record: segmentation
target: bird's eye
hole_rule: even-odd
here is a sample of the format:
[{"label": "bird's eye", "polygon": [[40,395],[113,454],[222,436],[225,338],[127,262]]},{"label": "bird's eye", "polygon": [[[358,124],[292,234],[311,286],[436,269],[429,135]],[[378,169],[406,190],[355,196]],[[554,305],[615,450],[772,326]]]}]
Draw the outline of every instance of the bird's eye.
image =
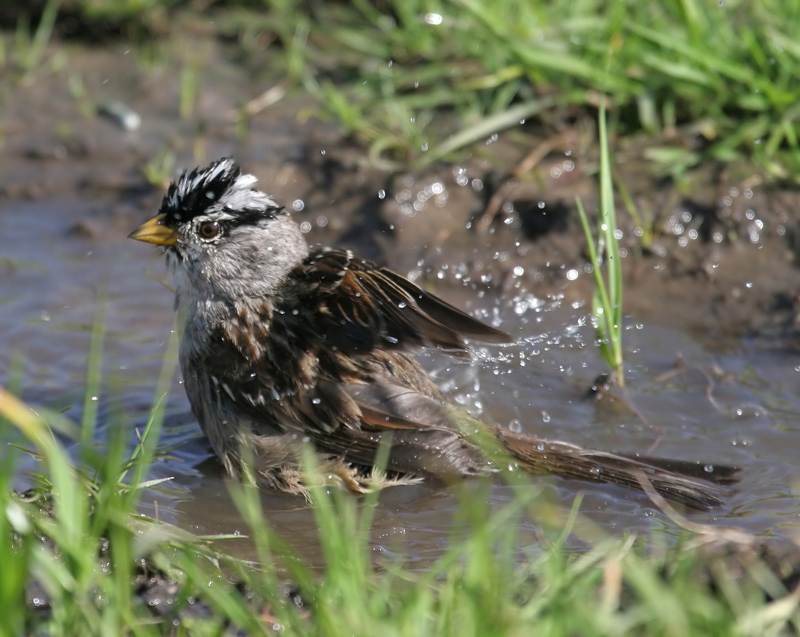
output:
[{"label": "bird's eye", "polygon": [[215,221],[207,222],[200,225],[199,230],[200,235],[204,238],[211,239],[219,235],[220,231],[220,227],[219,223]]}]

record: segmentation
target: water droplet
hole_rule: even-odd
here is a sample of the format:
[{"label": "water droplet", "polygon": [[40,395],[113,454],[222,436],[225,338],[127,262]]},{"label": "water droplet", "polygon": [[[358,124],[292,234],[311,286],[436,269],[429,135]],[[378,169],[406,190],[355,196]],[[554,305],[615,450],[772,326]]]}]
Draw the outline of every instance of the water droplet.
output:
[{"label": "water droplet", "polygon": [[715,468],[714,469],[714,465],[710,464],[708,464],[704,466],[704,471],[708,473],[713,473]]}]

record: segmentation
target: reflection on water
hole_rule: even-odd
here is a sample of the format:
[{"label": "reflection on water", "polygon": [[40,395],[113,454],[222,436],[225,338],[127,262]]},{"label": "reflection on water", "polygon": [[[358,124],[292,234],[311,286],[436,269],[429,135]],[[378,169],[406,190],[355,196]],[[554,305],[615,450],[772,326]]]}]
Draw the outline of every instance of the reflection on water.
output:
[{"label": "reflection on water", "polygon": [[[443,288],[442,293],[452,302],[502,318],[501,326],[517,339],[513,345],[480,349],[472,365],[437,354],[424,356],[427,366],[454,399],[494,422],[594,447],[743,466],[743,481],[726,506],[710,513],[692,514],[693,521],[736,526],[758,533],[784,536],[797,534],[800,473],[795,442],[800,425],[797,361],[789,354],[752,340],[718,344],[713,351],[676,327],[632,323],[625,336],[630,382],[625,399],[635,408],[584,399],[587,387],[603,366],[592,343],[593,335],[583,320],[584,311],[557,301],[523,302],[511,292],[499,299],[487,295],[479,300],[467,289]],[[67,415],[77,420],[82,403],[89,330],[98,289],[107,297],[107,340],[104,363],[105,390],[118,394],[128,415],[127,426],[145,425],[172,320],[172,293],[146,274],[163,275],[164,267],[159,253],[119,237],[99,242],[67,236],[67,231],[82,214],[80,203],[66,201],[0,203],[0,233],[4,238],[1,333],[7,346],[0,358],[0,374],[5,375],[15,348],[25,356],[25,399],[67,409]],[[177,379],[169,396],[163,443],[176,451],[156,463],[152,477],[175,477],[146,496],[143,511],[201,534],[248,533],[230,500],[226,482],[194,422]],[[376,557],[402,554],[422,564],[436,555],[449,540],[457,497],[448,489],[423,486],[390,490],[381,496],[372,538]],[[593,485],[546,478],[540,481],[546,497],[568,510],[577,492],[583,494],[581,509],[591,522],[610,533],[673,527],[642,495],[613,486]],[[281,494],[263,494],[266,517],[305,556],[317,561],[316,530],[311,510],[303,501]],[[494,485],[490,492],[493,507],[512,500],[511,486]],[[521,541],[535,543],[535,523],[522,522]],[[226,548],[247,555],[249,543],[226,541]],[[101,420],[106,414],[105,397],[101,397]]]}]

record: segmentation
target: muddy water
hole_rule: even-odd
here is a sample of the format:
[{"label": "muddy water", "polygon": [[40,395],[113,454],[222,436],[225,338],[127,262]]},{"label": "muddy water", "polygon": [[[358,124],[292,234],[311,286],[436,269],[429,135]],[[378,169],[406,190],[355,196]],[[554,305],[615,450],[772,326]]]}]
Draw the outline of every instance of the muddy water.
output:
[{"label": "muddy water", "polygon": [[[207,159],[233,153],[296,213],[312,241],[339,243],[385,262],[440,293],[443,297],[511,333],[514,344],[478,350],[472,363],[454,362],[439,354],[423,354],[425,363],[451,397],[488,421],[597,448],[740,465],[744,470],[741,486],[718,511],[691,515],[693,521],[743,528],[764,535],[795,536],[800,528],[800,361],[795,340],[773,330],[734,330],[707,308],[705,287],[691,295],[691,279],[668,278],[664,287],[631,283],[625,345],[629,387],[619,401],[585,399],[587,388],[604,368],[586,320],[589,276],[565,260],[560,263],[536,249],[551,240],[526,237],[514,219],[485,236],[465,229],[481,187],[448,167],[436,175],[392,182],[383,175],[357,169],[325,128],[300,128],[294,121],[296,101],[253,120],[248,138],[236,142],[232,124],[221,115],[237,104],[232,93],[213,91],[215,81],[252,93],[256,90],[224,66],[216,69],[197,100],[208,125],[203,142]],[[98,298],[104,298],[106,336],[103,391],[100,396],[100,426],[142,427],[146,421],[172,324],[172,293],[159,281],[166,272],[158,250],[126,240],[125,234],[155,211],[161,194],[141,178],[142,165],[160,150],[166,134],[189,137],[194,127],[178,119],[176,105],[157,89],[171,82],[127,66],[131,80],[149,88],[142,93],[105,88],[103,65],[91,52],[72,52],[75,68],[85,66],[92,98],[124,97],[145,116],[142,130],[128,134],[71,106],[63,78],[46,75],[7,98],[6,143],[0,159],[0,219],[2,286],[0,378],[6,377],[15,351],[24,357],[24,398],[80,419],[92,317]],[[188,404],[177,377],[170,392],[163,444],[176,449],[153,468],[153,477],[174,477],[145,498],[143,511],[202,534],[247,532],[229,497],[225,482],[188,409]],[[457,498],[451,491],[422,486],[392,490],[382,495],[372,535],[375,556],[402,554],[423,565],[449,542]],[[606,532],[677,530],[644,496],[618,488],[545,478],[537,482],[546,498],[567,510],[579,492],[585,517]],[[265,493],[263,500],[268,520],[303,553],[314,560],[316,528],[310,508],[293,497]],[[714,261],[745,291],[760,284],[757,271],[736,265],[735,246]],[[493,485],[490,496],[494,507],[512,499],[511,487]],[[126,416],[121,423],[110,418],[109,393],[122,402]],[[195,165],[190,142],[177,147],[179,165]],[[787,295],[796,294],[796,279],[788,269],[780,274]],[[536,524],[523,521],[522,542],[534,542]],[[583,238],[557,238],[580,255]],[[68,105],[52,111],[53,95],[61,95]],[[228,543],[227,548],[247,554],[246,544]],[[105,64],[118,64],[126,53],[120,51]],[[646,268],[658,270],[658,261],[643,259]],[[408,210],[408,201],[429,202]]]}]

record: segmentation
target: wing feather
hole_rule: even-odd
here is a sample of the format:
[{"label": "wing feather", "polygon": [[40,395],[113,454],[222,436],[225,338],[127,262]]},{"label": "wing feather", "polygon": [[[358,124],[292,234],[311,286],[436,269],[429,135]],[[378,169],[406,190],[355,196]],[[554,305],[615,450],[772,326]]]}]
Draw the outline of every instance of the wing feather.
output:
[{"label": "wing feather", "polygon": [[314,290],[309,289],[309,297],[322,302],[317,324],[323,328],[328,343],[348,353],[368,352],[379,346],[390,349],[407,349],[428,346],[438,347],[455,356],[467,356],[467,338],[493,343],[510,342],[508,335],[483,323],[439,299],[394,272],[355,257],[350,252],[325,249],[312,254],[295,274],[300,279],[314,284]]}]

